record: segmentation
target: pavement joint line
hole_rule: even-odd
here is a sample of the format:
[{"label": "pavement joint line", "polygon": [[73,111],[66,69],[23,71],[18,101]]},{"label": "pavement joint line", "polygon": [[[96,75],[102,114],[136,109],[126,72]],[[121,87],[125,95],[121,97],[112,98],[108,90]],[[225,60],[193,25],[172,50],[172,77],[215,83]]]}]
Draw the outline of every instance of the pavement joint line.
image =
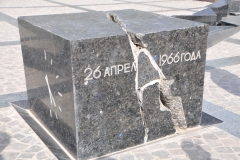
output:
[{"label": "pavement joint line", "polygon": [[[154,7],[161,7],[175,10],[182,10],[182,9],[171,7],[164,6],[158,5],[144,4],[141,3],[143,2],[132,2],[124,0],[115,0],[121,2],[136,4],[145,5],[146,5]],[[196,12],[196,11],[192,9],[200,9],[198,8],[187,8],[188,10],[192,10],[192,11]],[[186,7],[185,9],[183,10],[186,10]]]},{"label": "pavement joint line", "polygon": [[8,41],[6,42],[0,42],[0,46],[4,46],[13,45],[20,45],[20,41]]},{"label": "pavement joint line", "polygon": [[0,11],[0,21],[4,21],[18,28],[18,25],[16,19],[10,16],[5,14]]},{"label": "pavement joint line", "polygon": [[72,8],[79,9],[84,11],[88,11],[93,12],[94,11],[95,13],[95,10],[93,10],[85,8],[72,5],[67,4],[65,3],[57,2],[53,0],[43,0],[51,3],[53,3],[58,4],[64,6]]}]

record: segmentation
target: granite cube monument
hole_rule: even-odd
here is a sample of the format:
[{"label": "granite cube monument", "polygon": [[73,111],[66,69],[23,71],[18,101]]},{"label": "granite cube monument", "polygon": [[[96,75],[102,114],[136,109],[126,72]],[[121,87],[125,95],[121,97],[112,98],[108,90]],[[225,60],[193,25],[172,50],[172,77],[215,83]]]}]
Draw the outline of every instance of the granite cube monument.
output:
[{"label": "granite cube monument", "polygon": [[204,77],[208,29],[208,25],[135,10],[123,10],[121,11],[80,13],[72,14],[23,17],[18,18],[28,95],[31,111],[39,120],[65,147],[76,159],[86,159],[95,157],[147,142],[176,132],[176,128],[184,128],[196,126],[200,123],[201,115]]}]

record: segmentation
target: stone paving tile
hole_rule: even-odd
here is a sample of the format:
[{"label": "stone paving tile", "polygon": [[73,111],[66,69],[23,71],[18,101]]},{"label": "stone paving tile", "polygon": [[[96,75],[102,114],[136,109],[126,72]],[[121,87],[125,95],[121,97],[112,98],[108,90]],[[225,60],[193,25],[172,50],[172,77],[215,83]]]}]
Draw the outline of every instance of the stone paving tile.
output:
[{"label": "stone paving tile", "polygon": [[240,153],[240,147],[232,147],[233,151],[238,152]]},{"label": "stone paving tile", "polygon": [[0,159],[7,160],[11,160],[17,158],[17,157],[19,154],[19,152],[5,151],[6,152],[2,152],[0,156]]},{"label": "stone paving tile", "polygon": [[18,28],[6,22],[0,21],[0,29],[1,27],[0,34],[0,42],[16,41],[19,41],[20,37],[19,39],[19,33]]},{"label": "stone paving tile", "polygon": [[[26,91],[25,76],[23,66],[23,61],[22,56],[21,49],[20,45],[16,45],[14,46],[0,46],[0,53],[1,61],[4,62],[2,61],[6,62],[4,63],[0,63],[0,99],[2,102],[2,98],[6,100],[6,96],[4,97],[3,95],[7,95],[7,94],[19,92]],[[10,94],[8,97],[11,96]]]},{"label": "stone paving tile", "polygon": [[213,140],[217,140],[218,138],[213,134],[204,134],[203,137],[205,139]]},{"label": "stone paving tile", "polygon": [[15,151],[20,152],[24,150],[29,146],[24,144],[18,143],[13,143],[15,144],[11,144],[7,146],[5,150],[6,150],[13,151],[11,150]]},{"label": "stone paving tile", "polygon": [[217,150],[217,152],[222,153],[233,153],[232,149],[229,147],[219,147],[215,148]]},{"label": "stone paving tile", "polygon": [[38,15],[56,14],[68,13],[72,13],[85,12],[84,10],[71,8],[69,7],[50,7],[42,8],[42,7],[37,9],[35,8],[20,8],[10,9],[8,8],[0,9],[0,13],[1,12],[10,16],[17,19],[19,16],[23,16]]},{"label": "stone paving tile", "polygon": [[[1,136],[0,143],[0,160],[4,160],[25,159],[36,159],[38,154],[42,152],[46,153],[48,158],[46,159],[56,159],[54,155],[51,152],[45,145],[29,127],[26,123],[18,114],[12,107],[7,107],[3,108],[0,108],[0,112],[2,113],[3,117],[1,117],[0,121],[0,138]],[[5,121],[1,121],[1,120],[5,119]],[[16,123],[16,125],[13,124]],[[7,123],[6,121],[7,118]]]},{"label": "stone paving tile", "polygon": [[228,160],[239,160],[239,159],[236,155],[232,154],[221,154],[221,158]]},{"label": "stone paving tile", "polygon": [[109,8],[111,8],[111,11],[112,10],[116,10],[129,9],[138,8],[139,10],[146,11],[153,11],[164,10],[168,10],[164,8],[158,8],[160,7],[142,5],[137,3],[122,3],[117,5],[112,4],[114,5],[109,4],[105,5],[101,5],[101,7],[97,6],[98,5],[87,6],[83,6],[84,8],[92,10],[101,11],[108,11],[110,10]]},{"label": "stone paving tile", "polygon": [[179,147],[178,143],[174,142],[170,143],[166,143],[165,145],[165,148],[179,148]]},{"label": "stone paving tile", "polygon": [[128,2],[121,1],[111,0],[97,0],[99,1],[91,0],[84,0],[80,1],[72,0],[68,0],[67,2],[64,0],[59,0],[56,2],[59,2],[65,4],[71,5],[84,6],[100,6],[108,4],[110,5],[111,3],[111,5],[115,4],[116,5],[120,4],[124,4]]},{"label": "stone paving tile", "polygon": [[153,156],[149,153],[145,153],[147,152],[143,153],[138,153],[134,155],[138,158],[136,159],[146,160],[153,159]]},{"label": "stone paving tile", "polygon": [[121,155],[120,156],[120,160],[125,160],[134,159],[134,156],[130,154],[123,154]]},{"label": "stone paving tile", "polygon": [[152,152],[152,155],[157,156],[161,159],[164,159],[169,158],[170,154],[169,156],[169,152],[163,150],[159,150],[161,151]]},{"label": "stone paving tile", "polygon": [[173,150],[169,150],[169,153],[172,155],[184,155],[184,151],[181,149],[171,149]]},{"label": "stone paving tile", "polygon": [[[25,8],[31,7],[36,8],[36,6],[39,7],[47,7],[52,5],[52,3],[45,1],[41,1],[31,0],[25,1],[15,0],[14,2],[12,1],[1,1],[1,8],[22,8],[27,7]],[[60,6],[56,4],[55,4],[54,6]]]},{"label": "stone paving tile", "polygon": [[35,154],[29,153],[21,153],[18,157],[18,158],[27,159],[31,159],[34,155]]},{"label": "stone paving tile", "polygon": [[[240,143],[234,144],[235,147],[231,147],[234,145],[227,144],[223,145],[221,141],[222,139],[217,137],[220,131],[225,133],[221,134],[227,135],[223,142],[227,141],[232,142],[233,139],[237,138],[229,134],[214,126],[210,126],[212,127],[198,129],[195,131],[190,131],[186,133],[181,133],[181,135],[176,135],[162,140],[160,139],[154,142],[134,149],[130,149],[123,153],[115,154],[113,155],[119,159],[121,159],[121,156],[134,157],[134,160],[137,160],[141,158],[146,159],[145,156],[147,155],[149,160],[150,159],[189,159],[193,160],[197,159],[201,160],[206,159],[217,159],[232,158],[236,157],[240,158],[238,155],[240,152]],[[203,137],[207,135],[205,134],[213,136],[218,138],[214,140],[207,140]],[[187,138],[186,134],[194,136]],[[200,143],[197,141],[201,141],[205,144]],[[179,136],[183,137],[179,139]],[[170,144],[169,141],[173,141]],[[202,129],[204,131],[202,134]],[[174,146],[174,148],[170,147]]]},{"label": "stone paving tile", "polygon": [[43,148],[39,146],[35,145],[26,150],[26,152],[38,152],[42,150]]}]

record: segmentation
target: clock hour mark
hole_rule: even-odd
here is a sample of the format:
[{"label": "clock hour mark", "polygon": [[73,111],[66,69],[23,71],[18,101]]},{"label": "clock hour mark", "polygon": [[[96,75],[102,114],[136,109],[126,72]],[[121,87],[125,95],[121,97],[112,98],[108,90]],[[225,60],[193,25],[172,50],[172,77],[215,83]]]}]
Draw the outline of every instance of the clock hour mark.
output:
[{"label": "clock hour mark", "polygon": [[44,50],[45,61],[47,59],[46,54],[46,50]]},{"label": "clock hour mark", "polygon": [[53,61],[51,58],[51,66]]},{"label": "clock hour mark", "polygon": [[59,74],[58,76],[57,74],[56,79],[59,78]]},{"label": "clock hour mark", "polygon": [[55,106],[56,106],[52,93],[50,88],[47,75],[46,74],[45,78],[48,88],[50,99],[51,104]]},{"label": "clock hour mark", "polygon": [[50,115],[52,118],[52,113],[50,108]]},{"label": "clock hour mark", "polygon": [[58,94],[59,95],[62,97],[62,95],[59,91]]},{"label": "clock hour mark", "polygon": [[55,114],[57,120],[58,118],[58,117],[56,113]]},{"label": "clock hour mark", "polygon": [[61,107],[59,105],[59,109],[62,113]]}]

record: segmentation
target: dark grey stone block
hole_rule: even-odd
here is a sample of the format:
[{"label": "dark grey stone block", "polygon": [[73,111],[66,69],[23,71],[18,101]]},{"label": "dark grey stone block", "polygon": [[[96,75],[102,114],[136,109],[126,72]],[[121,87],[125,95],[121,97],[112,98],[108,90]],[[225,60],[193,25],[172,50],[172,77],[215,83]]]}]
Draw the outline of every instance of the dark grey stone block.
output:
[{"label": "dark grey stone block", "polygon": [[231,0],[229,3],[229,7],[228,11],[231,13],[239,13],[240,11],[240,1],[238,0]]},{"label": "dark grey stone block", "polygon": [[240,12],[240,1],[233,1],[232,4],[230,11],[231,12]]},{"label": "dark grey stone block", "polygon": [[192,15],[179,15],[173,16],[177,18],[189,20],[199,22],[205,23],[211,25],[215,25],[217,21],[217,16],[214,11],[210,8],[206,8],[202,10],[197,12]]},{"label": "dark grey stone block", "polygon": [[217,17],[217,22],[220,22],[222,18],[222,17],[226,17],[228,14],[228,6],[229,6],[227,2],[224,0],[218,0],[218,1],[208,6],[216,13]]},{"label": "dark grey stone block", "polygon": [[183,128],[195,126],[200,123],[205,63],[207,42],[208,26],[203,24],[134,10],[126,10],[107,13],[102,12],[24,17],[18,18],[29,101],[30,109],[34,114],[69,151],[78,159],[86,159],[99,156],[159,138],[174,133],[177,127]]}]

